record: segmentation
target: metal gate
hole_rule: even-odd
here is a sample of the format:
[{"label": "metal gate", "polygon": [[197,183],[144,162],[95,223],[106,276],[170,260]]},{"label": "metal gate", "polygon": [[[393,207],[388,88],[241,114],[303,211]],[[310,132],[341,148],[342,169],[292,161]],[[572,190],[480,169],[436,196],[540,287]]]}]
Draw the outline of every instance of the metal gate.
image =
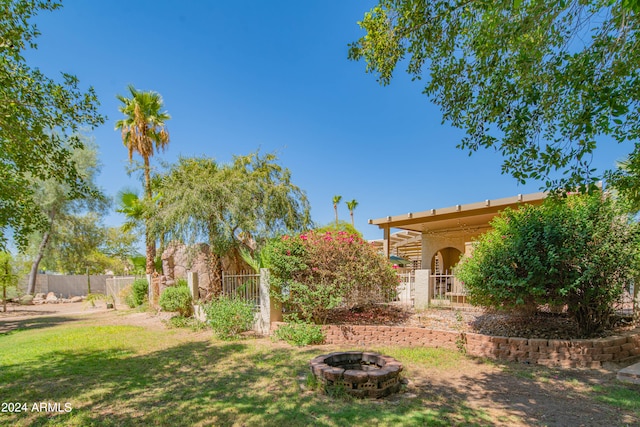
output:
[{"label": "metal gate", "polygon": [[406,305],[412,307],[414,306],[415,296],[415,269],[398,269],[399,284],[396,289],[397,289],[397,295],[394,301],[402,305]]},{"label": "metal gate", "polygon": [[467,292],[462,282],[456,278],[453,271],[445,271],[430,275],[429,283],[431,296],[431,305],[444,306],[467,305]]},{"label": "metal gate", "polygon": [[245,272],[230,274],[223,272],[222,279],[222,295],[233,298],[239,298],[252,303],[259,307],[260,303],[260,274]]}]

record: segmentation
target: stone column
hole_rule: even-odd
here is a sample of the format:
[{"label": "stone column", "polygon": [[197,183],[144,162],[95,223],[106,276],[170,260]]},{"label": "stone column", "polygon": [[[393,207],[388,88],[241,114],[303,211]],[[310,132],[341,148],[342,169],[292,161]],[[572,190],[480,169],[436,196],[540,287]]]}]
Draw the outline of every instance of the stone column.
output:
[{"label": "stone column", "polygon": [[421,269],[415,271],[415,284],[414,305],[415,309],[424,309],[429,307],[430,301],[432,297],[432,292],[430,284],[431,269]]},{"label": "stone column", "polygon": [[272,300],[270,296],[270,286],[269,281],[270,273],[268,269],[261,268],[260,273],[259,292],[260,304],[258,316],[257,326],[261,333],[266,335],[270,334],[271,322],[282,321],[282,310],[278,303]]},{"label": "stone column", "polygon": [[199,298],[199,289],[198,274],[195,272],[188,272],[187,275],[187,281],[189,290],[192,297],[192,299],[195,303]]}]

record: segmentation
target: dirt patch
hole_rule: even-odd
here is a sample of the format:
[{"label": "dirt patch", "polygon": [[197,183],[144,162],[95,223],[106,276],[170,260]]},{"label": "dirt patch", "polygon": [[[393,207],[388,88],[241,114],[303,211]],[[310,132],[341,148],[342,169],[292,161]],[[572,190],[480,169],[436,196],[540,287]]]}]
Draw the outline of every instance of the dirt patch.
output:
[{"label": "dirt patch", "polygon": [[[486,411],[495,426],[530,426],[534,425],[557,426],[609,426],[640,425],[640,415],[626,412],[597,401],[593,389],[594,384],[606,387],[616,385],[615,372],[604,370],[554,370],[542,367],[510,364],[495,364],[470,361],[464,361],[453,369],[448,370],[438,369],[409,370],[410,379],[405,396],[414,396],[432,402],[439,402],[453,407],[465,405]],[[640,387],[634,387],[639,393]]]},{"label": "dirt patch", "polygon": [[45,323],[48,318],[52,322],[81,320],[88,317],[98,320],[105,324],[121,324],[157,328],[165,328],[164,321],[173,315],[169,313],[160,313],[156,311],[143,312],[132,310],[125,306],[118,306],[114,309],[107,309],[106,303],[98,301],[92,304],[86,302],[27,305],[11,304],[7,306],[7,312],[0,312],[0,333],[4,333],[17,328],[31,327],[37,323]]},{"label": "dirt patch", "polygon": [[87,314],[93,314],[107,311],[105,302],[97,302],[93,305],[86,302],[77,302],[75,303],[58,303],[31,305],[22,305],[13,303],[7,304],[7,312],[0,311],[0,320],[30,317],[37,316],[51,316]]}]

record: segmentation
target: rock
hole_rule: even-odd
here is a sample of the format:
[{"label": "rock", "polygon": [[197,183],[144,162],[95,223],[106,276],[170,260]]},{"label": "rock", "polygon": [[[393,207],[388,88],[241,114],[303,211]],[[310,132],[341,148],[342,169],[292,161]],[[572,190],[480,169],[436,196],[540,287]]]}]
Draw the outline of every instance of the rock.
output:
[{"label": "rock", "polygon": [[83,297],[79,296],[75,296],[68,300],[72,303],[82,302],[83,301]]},{"label": "rock", "polygon": [[178,279],[186,279],[187,271],[192,271],[198,274],[199,286],[204,290],[203,295],[207,295],[212,287],[212,279],[213,275],[209,261],[210,253],[208,245],[204,244],[200,244],[188,247],[183,244],[178,244],[174,243],[169,245],[162,255],[163,267],[164,274],[168,280],[175,281]]},{"label": "rock", "polygon": [[44,293],[36,293],[34,297],[34,299],[45,299],[46,297]]},{"label": "rock", "polygon": [[23,305],[32,305],[34,297],[31,295],[25,295],[20,298],[20,304]]},{"label": "rock", "polygon": [[49,292],[46,297],[46,301],[49,303],[50,302],[56,302],[58,299],[54,293],[53,292]]}]

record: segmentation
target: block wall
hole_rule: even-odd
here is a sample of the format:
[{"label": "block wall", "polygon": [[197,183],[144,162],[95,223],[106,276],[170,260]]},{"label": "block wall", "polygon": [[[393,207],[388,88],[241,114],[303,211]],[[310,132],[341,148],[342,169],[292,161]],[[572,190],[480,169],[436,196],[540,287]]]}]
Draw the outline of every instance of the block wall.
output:
[{"label": "block wall", "polygon": [[[323,325],[327,344],[350,345],[362,347],[389,346],[420,346],[453,349],[459,349],[463,347],[468,355],[479,357],[485,357],[497,360],[513,361],[550,366],[600,368],[603,362],[623,362],[640,357],[640,328],[620,335],[595,339],[557,340],[536,339],[490,336],[480,334],[448,331],[442,331],[413,327],[401,327],[370,325]],[[282,322],[273,322],[271,331],[276,329]]]}]

